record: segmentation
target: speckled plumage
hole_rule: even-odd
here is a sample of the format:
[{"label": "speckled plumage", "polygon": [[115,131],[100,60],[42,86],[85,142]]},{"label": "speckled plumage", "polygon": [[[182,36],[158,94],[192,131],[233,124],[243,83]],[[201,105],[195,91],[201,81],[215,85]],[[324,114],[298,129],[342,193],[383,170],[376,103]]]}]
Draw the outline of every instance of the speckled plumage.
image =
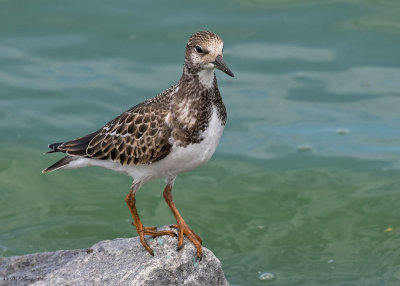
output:
[{"label": "speckled plumage", "polygon": [[213,154],[218,144],[226,122],[226,110],[219,91],[213,68],[217,68],[233,77],[233,74],[225,64],[222,57],[223,42],[216,34],[206,31],[196,33],[190,37],[187,44],[182,76],[180,81],[157,96],[133,107],[106,124],[103,128],[95,132],[71,141],[49,144],[50,152],[63,152],[67,156],[42,171],[47,173],[58,169],[79,168],[89,166],[99,166],[127,174],[133,178],[133,184],[126,198],[127,203],[135,223],[134,223],[143,245],[149,253],[154,254],[144,239],[145,234],[156,236],[161,235],[174,235],[174,232],[165,232],[156,231],[155,227],[143,227],[135,206],[135,194],[142,184],[150,180],[162,177],[167,178],[167,184],[164,190],[164,198],[171,209],[177,221],[176,227],[179,231],[178,247],[182,246],[184,234],[188,237],[197,248],[197,258],[201,257],[201,240],[186,224],[173,203],[171,192],[175,178],[178,174],[189,171],[207,162]]},{"label": "speckled plumage", "polygon": [[[213,84],[210,88],[201,84],[198,73],[202,67],[193,61],[192,46],[206,44],[215,49],[223,45],[222,40],[213,32],[203,31],[190,37],[187,45],[183,73],[180,81],[157,96],[133,107],[111,121],[98,131],[78,139],[61,143],[50,144],[49,147],[55,151],[63,152],[72,157],[82,157],[97,160],[109,160],[116,161],[123,165],[130,165],[151,164],[165,158],[171,150],[173,144],[184,147],[190,144],[200,143],[203,139],[202,134],[208,126],[213,106],[215,106],[222,125],[226,124],[226,110],[219,91],[215,74],[211,73]],[[60,166],[56,165],[56,168],[69,167],[65,165]],[[52,166],[44,170],[51,171]]]}]

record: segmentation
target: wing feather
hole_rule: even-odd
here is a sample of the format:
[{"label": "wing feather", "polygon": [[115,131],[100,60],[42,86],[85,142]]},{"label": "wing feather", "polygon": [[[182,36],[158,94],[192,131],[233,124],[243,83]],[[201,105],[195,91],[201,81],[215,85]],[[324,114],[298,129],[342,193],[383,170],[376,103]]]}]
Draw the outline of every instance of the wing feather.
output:
[{"label": "wing feather", "polygon": [[152,104],[141,104],[125,112],[115,119],[107,124],[98,133],[87,145],[86,156],[90,158],[119,161],[123,165],[136,164],[151,164],[167,156],[172,147],[168,140],[171,135],[171,130],[166,123],[165,119],[169,111],[167,107],[161,103],[152,102]]},{"label": "wing feather", "polygon": [[174,85],[157,96],[142,103],[130,109],[106,124],[102,129],[87,135],[71,141],[49,144],[50,151],[47,153],[62,152],[71,155],[64,158],[83,157],[97,159],[118,161],[124,165],[150,164],[160,160],[168,155],[172,147],[169,141],[171,134],[171,130],[166,123],[166,117],[169,111],[169,105],[173,94],[178,90],[176,85]]}]

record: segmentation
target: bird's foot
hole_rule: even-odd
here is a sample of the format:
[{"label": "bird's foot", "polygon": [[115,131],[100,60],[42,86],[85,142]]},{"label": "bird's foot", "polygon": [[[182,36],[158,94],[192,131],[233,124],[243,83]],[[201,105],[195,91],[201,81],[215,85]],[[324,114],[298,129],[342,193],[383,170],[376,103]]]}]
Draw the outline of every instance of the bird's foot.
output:
[{"label": "bird's foot", "polygon": [[146,227],[143,226],[142,228],[144,236],[145,235],[150,235],[154,237],[166,235],[172,236],[176,237],[177,235],[174,231],[170,230],[161,231],[157,231],[157,227],[156,226]]},{"label": "bird's foot", "polygon": [[137,232],[139,236],[141,244],[142,244],[144,248],[148,251],[150,255],[154,256],[154,252],[153,251],[145,240],[144,235],[149,235],[153,237],[156,237],[166,235],[172,236],[176,237],[177,236],[175,232],[171,230],[159,231],[158,232],[156,226],[146,227],[142,226],[138,227],[133,223],[134,226],[136,226]]},{"label": "bird's foot", "polygon": [[198,260],[201,260],[202,256],[202,239],[194,232],[190,229],[186,223],[183,220],[175,224],[169,226],[178,230],[178,245],[177,250],[179,251],[183,246],[183,236],[185,235],[193,244],[196,248],[197,249],[196,256]]}]

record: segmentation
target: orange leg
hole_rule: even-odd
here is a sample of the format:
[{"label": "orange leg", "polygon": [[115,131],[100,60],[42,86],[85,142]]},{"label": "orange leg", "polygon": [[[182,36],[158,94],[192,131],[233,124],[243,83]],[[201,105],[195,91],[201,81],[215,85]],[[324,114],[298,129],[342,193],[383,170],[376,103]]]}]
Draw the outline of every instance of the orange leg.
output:
[{"label": "orange leg", "polygon": [[176,207],[173,201],[172,195],[171,191],[172,191],[173,182],[166,185],[163,194],[166,202],[170,208],[178,223],[170,226],[178,230],[178,250],[182,249],[183,243],[183,234],[193,243],[197,250],[196,257],[201,260],[202,254],[202,245],[201,247],[202,242],[201,238],[195,233],[191,230],[183,219]]},{"label": "orange leg", "polygon": [[145,227],[143,226],[138,214],[135,204],[136,204],[135,194],[137,190],[136,186],[134,185],[129,192],[126,197],[125,200],[129,208],[131,213],[134,220],[133,226],[134,225],[135,226],[140,239],[141,244],[142,244],[147,251],[153,256],[154,256],[154,252],[153,251],[147,243],[144,237],[144,235],[150,235],[154,237],[159,236],[165,235],[176,236],[176,233],[173,231],[157,231],[155,226],[149,227]]}]

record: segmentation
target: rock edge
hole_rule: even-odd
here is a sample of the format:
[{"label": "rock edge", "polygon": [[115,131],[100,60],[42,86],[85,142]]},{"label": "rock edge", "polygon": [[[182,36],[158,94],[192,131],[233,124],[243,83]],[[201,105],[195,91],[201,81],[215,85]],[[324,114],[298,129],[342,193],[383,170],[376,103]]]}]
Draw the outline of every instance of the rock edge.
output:
[{"label": "rock edge", "polygon": [[[36,286],[45,285],[136,285],[140,286],[161,285],[188,285],[192,286],[203,285],[224,286],[229,285],[224,275],[220,262],[211,251],[203,247],[203,259],[199,262],[195,260],[196,249],[185,237],[184,246],[181,250],[177,251],[177,239],[169,236],[163,236],[154,239],[150,237],[146,238],[155,254],[153,258],[141,245],[138,237],[100,241],[88,249],[70,250],[63,250],[2,258],[0,258],[0,285],[32,285]],[[170,227],[161,227],[165,230]]]}]

